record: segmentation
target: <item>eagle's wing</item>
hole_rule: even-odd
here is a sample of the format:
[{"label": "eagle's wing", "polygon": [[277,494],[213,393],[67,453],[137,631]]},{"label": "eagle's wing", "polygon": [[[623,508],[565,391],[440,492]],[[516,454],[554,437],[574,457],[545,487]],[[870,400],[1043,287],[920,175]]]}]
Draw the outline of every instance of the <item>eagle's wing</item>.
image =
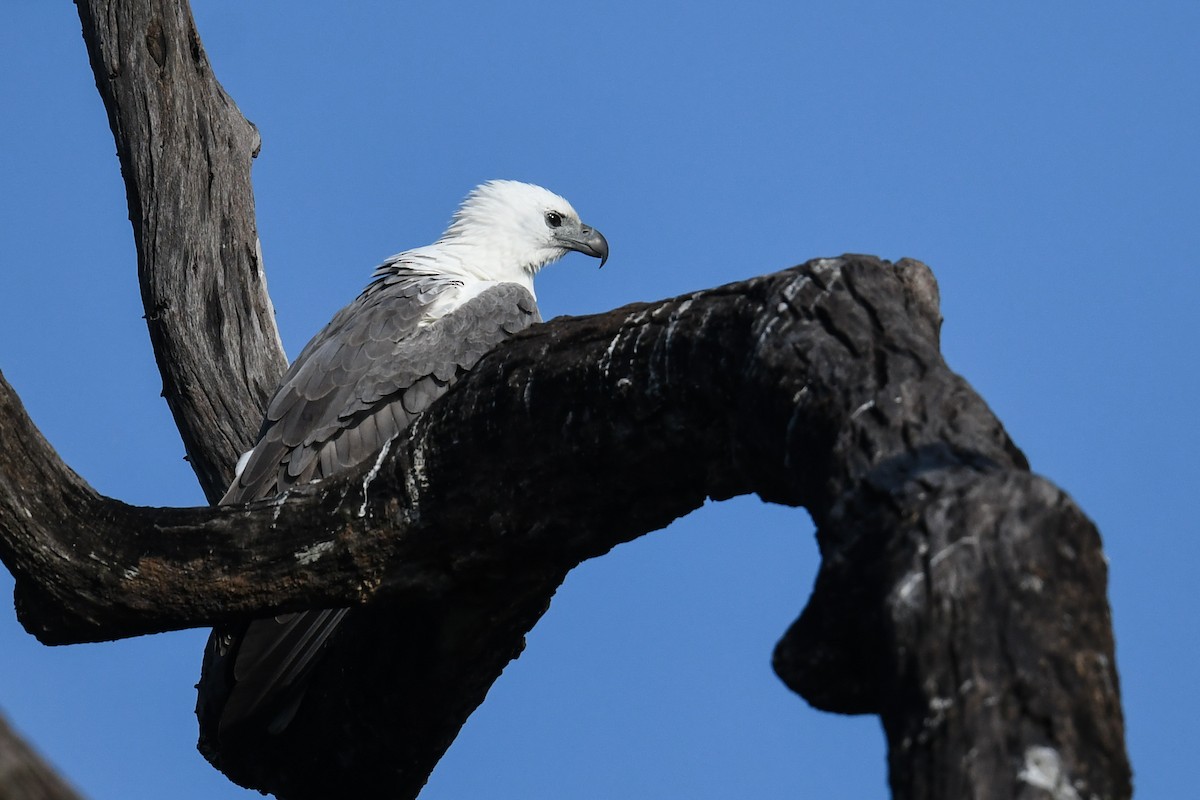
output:
[{"label": "eagle's wing", "polygon": [[[268,407],[258,443],[221,503],[229,504],[274,496],[290,487],[330,476],[368,460],[497,343],[541,319],[533,296],[518,284],[500,283],[486,289],[452,311],[433,318],[430,312],[462,288],[448,279],[392,275],[379,278],[309,343],[285,376]],[[315,658],[348,609],[310,611],[257,620],[237,628],[215,629],[209,640],[201,682],[200,712],[219,703],[221,731],[255,717],[280,730],[294,713]]]}]

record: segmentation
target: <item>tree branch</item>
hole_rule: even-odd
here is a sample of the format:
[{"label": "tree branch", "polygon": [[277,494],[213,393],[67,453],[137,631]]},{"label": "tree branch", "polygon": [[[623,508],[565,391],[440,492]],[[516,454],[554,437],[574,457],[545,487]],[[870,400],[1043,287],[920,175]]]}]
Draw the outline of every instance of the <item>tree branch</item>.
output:
[{"label": "tree branch", "polygon": [[[657,303],[540,325],[490,354],[366,472],[298,490],[285,502],[242,509],[132,509],[94,496],[85,502],[38,496],[52,484],[43,475],[0,503],[5,527],[24,524],[4,542],[21,593],[23,621],[49,639],[95,638],[298,607],[419,597],[425,603],[470,594],[505,622],[505,643],[490,647],[484,674],[499,674],[569,568],[716,498],[752,491],[771,501],[805,505],[818,523],[824,563],[813,600],[777,650],[776,667],[786,682],[817,705],[835,711],[883,713],[897,755],[918,747],[972,748],[996,768],[982,785],[1014,784],[1023,761],[1053,749],[1067,774],[1087,787],[1119,788],[1124,755],[1112,655],[1102,559],[1096,532],[1064,495],[1034,476],[981,399],[944,365],[939,353],[932,277],[922,264],[848,256]],[[402,735],[422,740],[420,782],[462,721],[439,706],[439,715]],[[44,507],[81,509],[58,530],[36,530],[17,513],[16,498]],[[283,783],[290,797],[316,780],[301,758]],[[961,714],[966,738],[913,734]],[[5,466],[44,461],[23,431],[11,439],[24,447]],[[1056,706],[1061,713],[1019,735],[1010,722]],[[309,698],[322,725],[346,710],[343,696],[334,707]],[[905,787],[907,771],[893,764],[897,796],[926,796]],[[451,702],[481,675],[448,658],[440,663],[468,672]],[[977,620],[1007,621],[979,639]],[[975,788],[981,779],[964,767],[954,774]],[[1037,673],[1011,655],[1036,654]],[[1054,603],[1038,598],[1053,576]],[[311,741],[302,717],[295,741]],[[1089,621],[1064,632],[1061,618]],[[977,573],[995,574],[994,593]],[[1071,547],[1067,564],[1056,547]],[[97,518],[114,530],[95,531]]]},{"label": "tree branch", "polygon": [[250,170],[261,140],[213,76],[186,0],[76,0],[91,64],[115,140],[125,183],[138,260],[138,272],[151,342],[163,381],[163,392],[182,437],[191,464],[210,503],[219,499],[229,484],[237,457],[251,446],[266,402],[286,367],[267,290],[256,229]]},{"label": "tree branch", "polygon": [[[28,419],[10,387],[0,382],[0,412],[10,423],[11,435],[0,442],[0,466],[8,479],[0,489],[0,552],[16,577],[23,623],[47,643],[60,644],[123,637],[314,605],[363,603],[417,588],[437,590],[461,580],[543,563],[558,573],[693,510],[708,496],[726,497],[756,489],[795,505],[802,496],[797,483],[763,468],[764,451],[777,450],[779,430],[761,426],[764,404],[775,404],[795,431],[832,429],[830,420],[805,420],[787,397],[749,396],[747,386],[785,385],[811,371],[795,356],[812,350],[808,342],[762,341],[756,332],[788,324],[795,315],[818,316],[832,295],[822,290],[803,305],[784,302],[792,286],[841,273],[842,262],[829,261],[659,303],[638,305],[592,317],[560,319],[526,333],[489,355],[410,431],[394,442],[386,458],[346,477],[294,490],[284,502],[266,501],[244,508],[160,509],[132,507],[98,495],[60,460]],[[850,264],[881,291],[903,291],[897,273],[877,261],[861,260]],[[790,354],[744,385],[743,374],[775,346]],[[481,476],[499,476],[504,480],[481,488]],[[692,464],[688,469],[662,470],[662,463]],[[816,404],[810,411],[822,415],[832,407]],[[659,427],[647,448],[646,430]]]}]

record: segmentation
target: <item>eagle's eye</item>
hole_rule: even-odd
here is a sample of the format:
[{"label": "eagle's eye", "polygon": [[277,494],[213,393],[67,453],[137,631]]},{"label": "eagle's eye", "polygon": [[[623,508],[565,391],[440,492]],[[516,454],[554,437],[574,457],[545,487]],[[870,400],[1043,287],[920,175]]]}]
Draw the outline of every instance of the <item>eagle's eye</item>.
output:
[{"label": "eagle's eye", "polygon": [[563,221],[562,215],[555,211],[550,211],[545,213],[545,219],[548,226],[552,228],[557,228],[561,226]]}]

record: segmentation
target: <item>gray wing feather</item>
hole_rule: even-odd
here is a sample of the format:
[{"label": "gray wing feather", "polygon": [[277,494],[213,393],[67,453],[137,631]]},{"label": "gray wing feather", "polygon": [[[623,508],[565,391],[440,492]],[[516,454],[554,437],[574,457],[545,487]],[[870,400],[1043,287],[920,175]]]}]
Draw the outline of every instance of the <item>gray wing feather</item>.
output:
[{"label": "gray wing feather", "polygon": [[[517,284],[499,284],[477,295],[453,313],[421,326],[427,307],[456,284],[444,278],[387,275],[376,280],[305,347],[269,403],[259,440],[244,468],[221,501],[224,505],[271,497],[291,487],[330,476],[365,462],[440,396],[493,346],[540,319],[534,298]],[[271,730],[282,730],[297,709],[306,677],[348,609],[323,609],[253,621],[228,645],[230,631],[214,630],[206,656],[205,672],[222,669],[217,662],[231,660],[232,685],[221,716],[221,730],[269,713]]]},{"label": "gray wing feather", "polygon": [[[298,708],[298,702],[287,702],[281,715],[278,710],[263,706],[278,698],[296,694],[311,667],[312,654],[318,653],[348,611],[344,608],[305,611],[252,622],[243,636],[236,652],[233,670],[235,688],[230,700],[243,699],[244,707],[227,706],[220,725],[225,729],[264,710],[273,711],[270,726],[276,733],[285,728]],[[264,634],[252,635],[257,625]]]}]

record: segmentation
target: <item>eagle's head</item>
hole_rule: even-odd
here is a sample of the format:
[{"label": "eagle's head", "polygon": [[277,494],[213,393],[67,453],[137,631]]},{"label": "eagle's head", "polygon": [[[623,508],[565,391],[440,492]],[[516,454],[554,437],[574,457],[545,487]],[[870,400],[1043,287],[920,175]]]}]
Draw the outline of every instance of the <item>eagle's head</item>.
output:
[{"label": "eagle's head", "polygon": [[561,197],[539,186],[510,180],[493,180],[476,187],[460,206],[438,244],[467,248],[474,251],[471,261],[490,278],[500,280],[510,278],[515,271],[529,276],[573,250],[601,259],[601,267],[606,262],[609,251],[607,242],[600,232],[583,223],[571,204]]}]

